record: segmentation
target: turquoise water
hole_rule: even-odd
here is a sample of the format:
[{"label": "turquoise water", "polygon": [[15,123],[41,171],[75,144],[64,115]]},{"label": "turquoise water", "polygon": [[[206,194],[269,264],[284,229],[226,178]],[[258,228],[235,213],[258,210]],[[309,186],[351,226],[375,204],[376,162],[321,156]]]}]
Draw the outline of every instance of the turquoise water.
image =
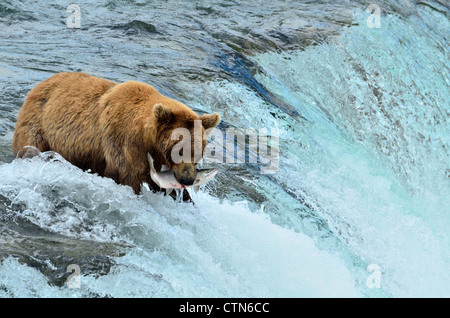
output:
[{"label": "turquoise water", "polygon": [[[394,16],[383,19],[384,27],[378,30],[369,30],[364,26],[350,28],[334,43],[308,49],[302,52],[278,55],[268,54],[256,57],[267,74],[256,78],[269,89],[300,110],[308,121],[298,130],[299,141],[288,145],[286,157],[289,161],[274,178],[300,196],[304,195],[316,206],[315,211],[327,220],[333,231],[363,262],[377,264],[383,269],[383,287],[392,295],[407,296],[432,295],[436,296],[448,294],[448,273],[443,269],[449,260],[448,246],[450,182],[448,174],[449,158],[449,105],[447,43],[445,37],[432,31],[449,29],[448,20],[438,20],[438,16],[423,12],[422,21],[415,16],[406,21]],[[301,170],[294,168],[301,165]]]},{"label": "turquoise water", "polygon": [[[116,1],[88,7],[81,33],[70,33],[60,25],[50,23],[55,16],[63,21],[65,7],[55,4],[38,16],[26,2],[0,4],[0,22],[6,25],[1,41],[0,85],[5,93],[0,122],[0,220],[0,297],[70,297],[448,297],[450,293],[449,254],[450,206],[450,103],[448,46],[449,30],[448,9],[437,1],[426,5],[382,2],[381,28],[369,28],[366,23],[368,2],[292,3],[290,7],[276,6],[277,2],[250,7],[246,2],[229,6],[224,2],[197,4],[183,3],[169,20],[170,1],[142,12],[150,3]],[[136,197],[130,188],[117,185],[111,180],[85,173],[63,161],[47,162],[38,158],[28,161],[13,161],[9,150],[15,118],[27,91],[50,74],[69,68],[120,81],[132,78],[154,84],[165,93],[179,99],[200,112],[216,111],[223,116],[223,129],[228,127],[280,129],[280,162],[277,174],[263,175],[250,165],[219,165],[220,174],[198,194],[194,194],[195,208],[150,192]],[[68,288],[66,267],[71,264],[80,265],[80,288]],[[36,48],[47,47],[44,53],[29,52],[30,38],[36,38]],[[30,33],[17,30],[21,16]],[[49,31],[56,32],[53,40],[46,37]],[[130,23],[136,19],[147,24]],[[67,54],[77,47],[77,54]]]}]

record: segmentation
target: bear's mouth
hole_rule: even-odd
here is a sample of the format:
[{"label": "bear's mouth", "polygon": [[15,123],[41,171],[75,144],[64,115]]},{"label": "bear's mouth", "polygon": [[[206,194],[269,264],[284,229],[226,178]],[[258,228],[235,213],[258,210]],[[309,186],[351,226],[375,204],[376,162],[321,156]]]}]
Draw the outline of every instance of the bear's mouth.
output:
[{"label": "bear's mouth", "polygon": [[186,171],[186,169],[181,169],[181,171],[177,169],[174,170],[174,174],[175,178],[181,185],[186,186],[191,186],[194,184],[196,177],[196,171],[194,168],[194,171]]}]

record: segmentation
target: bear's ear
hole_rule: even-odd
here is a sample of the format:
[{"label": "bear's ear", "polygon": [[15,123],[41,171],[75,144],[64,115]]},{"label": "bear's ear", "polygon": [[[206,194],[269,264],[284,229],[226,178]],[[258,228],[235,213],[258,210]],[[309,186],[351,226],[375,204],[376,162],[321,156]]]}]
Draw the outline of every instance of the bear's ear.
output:
[{"label": "bear's ear", "polygon": [[167,107],[160,103],[153,105],[153,110],[155,117],[159,122],[164,123],[170,123],[172,120],[174,115],[173,114]]},{"label": "bear's ear", "polygon": [[200,120],[202,120],[202,124],[205,129],[213,128],[217,126],[220,123],[221,119],[220,115],[216,113],[212,113],[214,114],[205,114],[199,117]]}]

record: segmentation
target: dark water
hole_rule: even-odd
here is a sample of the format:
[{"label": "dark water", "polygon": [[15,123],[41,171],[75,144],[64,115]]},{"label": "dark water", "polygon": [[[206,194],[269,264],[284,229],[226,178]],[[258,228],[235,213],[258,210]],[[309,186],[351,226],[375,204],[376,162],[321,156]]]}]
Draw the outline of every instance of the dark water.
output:
[{"label": "dark water", "polygon": [[[67,28],[67,5],[56,2],[4,1],[0,3],[0,211],[0,296],[88,296],[164,297],[177,296],[291,297],[306,296],[449,296],[450,161],[450,114],[448,42],[449,35],[449,7],[443,1],[379,1],[381,28],[368,28],[368,1],[219,1],[77,1],[81,11],[81,28]],[[163,93],[185,103],[200,113],[215,111],[224,117],[220,128],[278,128],[280,132],[280,165],[276,174],[264,175],[253,165],[218,165],[222,172],[195,197],[198,207],[184,206],[156,194],[133,195],[132,191],[109,180],[86,174],[64,162],[49,162],[38,159],[13,162],[11,147],[15,119],[27,92],[41,81],[61,71],[81,71],[116,81],[137,80],[151,84]],[[81,288],[67,288],[67,265],[78,264],[81,275]],[[371,264],[378,266],[382,284],[375,289],[369,282]]]}]

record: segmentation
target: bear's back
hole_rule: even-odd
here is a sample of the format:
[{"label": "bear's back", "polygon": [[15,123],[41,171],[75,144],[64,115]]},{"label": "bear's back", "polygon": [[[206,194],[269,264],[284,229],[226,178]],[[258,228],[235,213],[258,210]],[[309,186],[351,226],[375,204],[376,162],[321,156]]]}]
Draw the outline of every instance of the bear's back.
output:
[{"label": "bear's back", "polygon": [[110,90],[101,98],[100,103],[104,105],[109,104],[109,106],[118,109],[126,107],[126,111],[142,111],[151,117],[152,112],[151,111],[155,104],[162,104],[169,108],[174,114],[186,117],[198,118],[197,114],[187,106],[182,103],[163,95],[156,90],[153,86],[146,83],[135,81],[128,81],[117,85]]}]

